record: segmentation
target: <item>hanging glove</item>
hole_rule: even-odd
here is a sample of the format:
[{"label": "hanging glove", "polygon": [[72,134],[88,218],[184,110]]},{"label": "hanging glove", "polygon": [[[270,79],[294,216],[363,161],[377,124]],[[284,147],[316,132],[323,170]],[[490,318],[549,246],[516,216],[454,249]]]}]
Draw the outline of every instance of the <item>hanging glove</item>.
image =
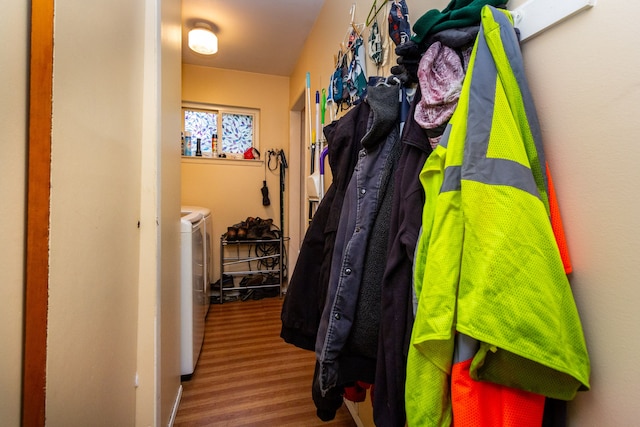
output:
[{"label": "hanging glove", "polygon": [[263,186],[261,189],[261,191],[263,198],[262,202],[263,206],[268,206],[270,205],[269,192],[266,182],[267,181],[263,181]]},{"label": "hanging glove", "polygon": [[401,45],[397,46],[395,50],[396,55],[398,55],[397,62],[398,65],[391,67],[391,73],[399,78],[405,84],[418,83],[417,70],[421,57],[426,48],[410,40]]},{"label": "hanging glove", "polygon": [[414,76],[410,73],[407,70],[403,65],[394,65],[390,70],[392,75],[398,78],[402,83],[406,85],[410,85],[418,82],[417,76]]}]

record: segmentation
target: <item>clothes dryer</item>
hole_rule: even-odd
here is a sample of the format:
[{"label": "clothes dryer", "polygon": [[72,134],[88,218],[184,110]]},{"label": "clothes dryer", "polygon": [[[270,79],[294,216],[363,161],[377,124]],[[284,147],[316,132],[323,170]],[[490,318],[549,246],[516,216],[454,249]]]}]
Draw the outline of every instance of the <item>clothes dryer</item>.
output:
[{"label": "clothes dryer", "polygon": [[[204,294],[210,296],[211,284],[214,276],[213,269],[213,242],[212,238],[213,234],[212,226],[213,228],[211,211],[209,208],[198,206],[194,206],[182,205],[181,210],[183,215],[193,212],[199,213],[203,216],[205,237],[203,242],[204,244],[204,269],[205,273],[204,278]],[[210,300],[207,298],[205,317],[208,313]]]},{"label": "clothes dryer", "polygon": [[193,373],[201,350],[204,337],[205,318],[209,300],[204,284],[205,271],[204,266],[204,242],[205,238],[204,221],[202,214],[198,212],[182,213],[181,222],[181,278],[180,282],[181,292],[181,373],[182,379],[189,379]]}]

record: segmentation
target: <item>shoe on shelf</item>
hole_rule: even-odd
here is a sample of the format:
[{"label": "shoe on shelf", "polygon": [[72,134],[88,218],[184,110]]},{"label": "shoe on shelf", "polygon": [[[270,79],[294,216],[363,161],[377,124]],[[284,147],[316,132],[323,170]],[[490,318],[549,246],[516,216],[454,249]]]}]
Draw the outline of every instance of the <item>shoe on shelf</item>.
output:
[{"label": "shoe on shelf", "polygon": [[237,240],[237,236],[238,230],[236,227],[228,227],[224,239],[228,241],[233,241]]},{"label": "shoe on shelf", "polygon": [[246,240],[247,238],[248,229],[245,227],[241,227],[237,229],[237,240]]},{"label": "shoe on shelf", "polygon": [[242,287],[255,286],[260,285],[263,283],[264,277],[262,274],[258,273],[256,274],[251,274],[243,277],[243,278],[240,282],[239,286]]}]

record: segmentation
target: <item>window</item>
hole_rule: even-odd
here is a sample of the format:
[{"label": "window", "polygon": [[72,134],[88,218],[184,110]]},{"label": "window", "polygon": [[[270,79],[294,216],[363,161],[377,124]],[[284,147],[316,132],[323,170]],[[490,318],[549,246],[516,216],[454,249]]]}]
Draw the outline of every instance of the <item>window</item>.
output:
[{"label": "window", "polygon": [[[218,155],[223,154],[228,157],[241,157],[246,150],[252,147],[258,149],[258,134],[259,110],[243,108],[232,108],[201,104],[183,104],[183,131],[191,133],[192,155],[195,155],[197,138],[201,140],[201,151],[203,156],[210,158],[215,150]],[[215,141],[217,146],[213,147]]]}]

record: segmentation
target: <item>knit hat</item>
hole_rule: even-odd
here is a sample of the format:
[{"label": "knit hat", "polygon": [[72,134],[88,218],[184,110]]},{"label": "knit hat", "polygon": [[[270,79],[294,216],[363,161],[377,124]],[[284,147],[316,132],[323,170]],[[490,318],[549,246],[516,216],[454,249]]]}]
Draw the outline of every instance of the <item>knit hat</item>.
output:
[{"label": "knit hat", "polygon": [[453,114],[459,98],[464,77],[464,72],[460,57],[455,50],[443,45],[439,42],[435,42],[425,52],[420,62],[418,70],[418,76],[422,97],[415,109],[414,119],[423,129],[433,129],[447,122]]},{"label": "knit hat", "polygon": [[413,27],[414,34],[411,39],[418,43],[422,43],[425,38],[429,35],[446,29],[466,27],[479,24],[481,17],[481,9],[486,5],[490,5],[495,7],[504,6],[508,0],[452,0],[446,8],[441,11],[434,9],[428,11],[416,21]]}]

